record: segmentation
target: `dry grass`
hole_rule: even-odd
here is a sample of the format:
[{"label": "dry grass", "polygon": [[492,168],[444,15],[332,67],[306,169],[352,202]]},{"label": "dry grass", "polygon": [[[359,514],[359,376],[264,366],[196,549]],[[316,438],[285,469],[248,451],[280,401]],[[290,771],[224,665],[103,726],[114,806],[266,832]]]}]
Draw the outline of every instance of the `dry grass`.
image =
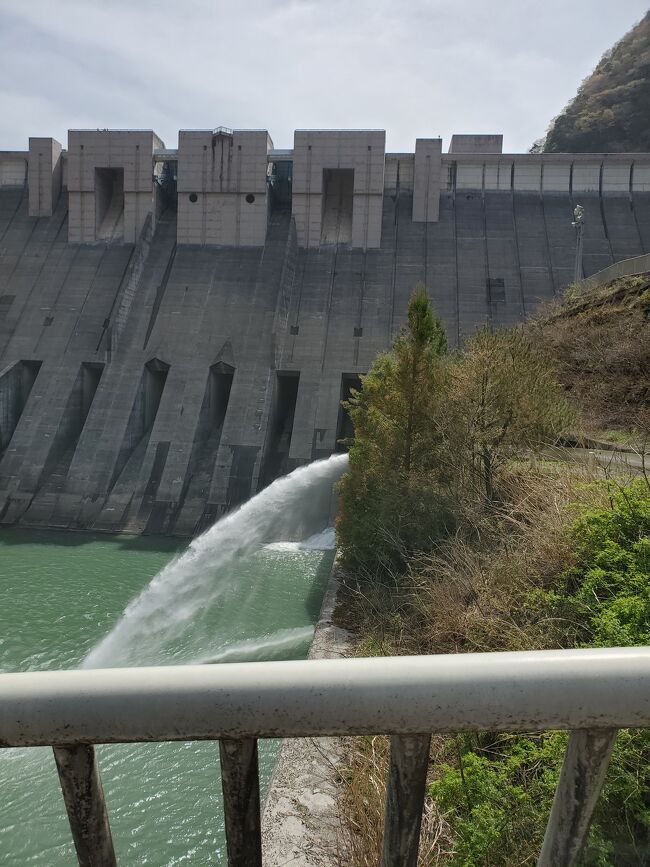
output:
[{"label": "dry grass", "polygon": [[[383,819],[389,758],[389,738],[382,736],[350,739],[346,742],[346,754],[347,768],[344,776],[345,788],[341,803],[342,813],[349,837],[347,847],[352,860],[349,867],[375,867],[380,863],[383,837]],[[443,864],[445,859],[453,852],[453,841],[450,827],[432,799],[426,798],[423,813],[418,864],[423,866]],[[433,738],[432,757],[441,748],[444,738]],[[435,759],[431,764],[432,770],[435,765]]]},{"label": "dry grass", "polygon": [[650,426],[650,284],[646,276],[625,278],[615,281],[607,287],[589,290],[575,299],[542,308],[528,327],[529,333],[542,343],[558,364],[558,375],[575,404],[581,408],[586,428],[593,431],[611,429],[649,431]]},{"label": "dry grass", "polygon": [[539,629],[522,628],[516,617],[520,596],[540,586],[570,564],[571,548],[565,532],[576,512],[570,504],[599,502],[604,493],[589,483],[604,476],[601,469],[571,463],[549,462],[509,466],[500,479],[500,505],[490,517],[468,515],[455,536],[440,543],[435,550],[411,561],[409,574],[370,583],[348,577],[342,586],[337,621],[359,637],[358,655],[476,652],[486,650],[558,646],[567,641],[567,625],[540,624]]},{"label": "dry grass", "polygon": [[[571,632],[569,623],[519,623],[520,596],[542,585],[571,563],[572,551],[565,531],[576,514],[571,504],[602,502],[602,490],[590,484],[603,473],[580,465],[550,462],[532,467],[527,464],[512,465],[500,480],[501,507],[490,520],[463,530],[411,564],[410,574],[379,584],[362,584],[349,578],[343,587],[336,620],[359,636],[357,655],[473,652],[485,650],[532,649],[562,646]],[[386,737],[349,739],[340,811],[348,831],[352,867],[369,867],[380,862],[385,792],[388,764],[388,741]],[[447,821],[431,798],[426,800],[418,865],[436,867],[445,864],[454,850],[454,836]],[[432,777],[442,752],[449,749],[450,738],[433,738],[430,771]]]}]

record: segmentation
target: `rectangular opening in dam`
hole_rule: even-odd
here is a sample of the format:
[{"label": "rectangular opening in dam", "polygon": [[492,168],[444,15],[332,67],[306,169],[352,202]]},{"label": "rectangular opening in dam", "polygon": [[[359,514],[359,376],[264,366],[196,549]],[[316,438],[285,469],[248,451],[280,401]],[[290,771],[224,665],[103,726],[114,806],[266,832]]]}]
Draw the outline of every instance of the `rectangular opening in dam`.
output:
[{"label": "rectangular opening in dam", "polygon": [[123,440],[112,474],[111,489],[117,484],[123,472],[132,477],[136,475],[143,458],[157,414],[166,382],[170,366],[156,358],[147,362],[137,388]]},{"label": "rectangular opening in dam", "polygon": [[158,410],[169,371],[169,366],[155,359],[145,365],[144,386],[144,431],[150,430],[154,423]]},{"label": "rectangular opening in dam", "polygon": [[177,183],[178,169],[178,160],[168,160],[155,163],[153,176],[154,182],[155,206],[156,220],[167,210],[177,211],[178,203]]},{"label": "rectangular opening in dam", "polygon": [[190,522],[190,527],[195,528],[204,508],[205,501],[209,493],[229,402],[235,371],[234,367],[224,362],[217,362],[211,366],[208,372],[204,393],[192,445],[192,449],[180,496],[172,521]]},{"label": "rectangular opening in dam", "polygon": [[7,448],[20,419],[41,366],[42,362],[22,360],[17,362],[4,370],[0,375],[0,455]]},{"label": "rectangular opening in dam", "polygon": [[212,430],[221,429],[226,415],[231,390],[234,376],[235,368],[223,362],[218,362],[210,367],[207,398],[208,402],[208,413],[209,425]]},{"label": "rectangular opening in dam", "polygon": [[349,450],[349,445],[345,442],[354,438],[354,427],[348,411],[341,403],[350,399],[352,390],[360,391],[362,387],[361,379],[359,374],[349,374],[343,373],[341,379],[340,402],[337,424],[336,446],[335,448],[336,452],[345,452]]},{"label": "rectangular opening in dam", "polygon": [[81,416],[83,420],[82,427],[87,417],[104,369],[104,363],[98,363],[90,362],[82,364],[81,377],[82,377],[81,390]]},{"label": "rectangular opening in dam", "polygon": [[69,435],[65,438],[69,441],[78,439],[85,424],[104,369],[104,363],[89,362],[82,363],[67,401],[62,417],[60,428],[66,427]]},{"label": "rectangular opening in dam", "polygon": [[326,244],[344,243],[349,244],[352,240],[352,221],[353,207],[354,169],[323,169],[323,176],[322,217],[321,228],[321,243]]},{"label": "rectangular opening in dam", "polygon": [[124,168],[95,168],[95,221],[97,239],[108,240],[115,240],[123,236],[124,230],[123,224],[124,216]]},{"label": "rectangular opening in dam", "polygon": [[272,207],[274,211],[281,211],[290,210],[292,201],[292,184],[293,164],[293,160],[280,160],[272,164],[269,180],[271,195]]},{"label": "rectangular opening in dam", "polygon": [[274,389],[272,410],[269,425],[262,478],[262,486],[270,484],[274,479],[288,471],[288,461],[299,383],[299,372],[295,371],[277,372]]},{"label": "rectangular opening in dam", "polygon": [[66,474],[71,463],[84,427],[104,369],[104,363],[87,362],[82,364],[76,377],[61,415],[57,429],[51,441],[51,446],[39,480],[39,489],[44,487],[46,491]]}]

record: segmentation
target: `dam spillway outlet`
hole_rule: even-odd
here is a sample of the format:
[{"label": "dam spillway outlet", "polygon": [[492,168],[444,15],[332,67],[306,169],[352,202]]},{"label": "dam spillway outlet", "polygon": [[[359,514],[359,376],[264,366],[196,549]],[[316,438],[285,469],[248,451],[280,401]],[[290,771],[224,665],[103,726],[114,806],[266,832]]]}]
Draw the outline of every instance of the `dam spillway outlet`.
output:
[{"label": "dam spillway outlet", "polygon": [[225,419],[228,408],[235,371],[234,367],[223,362],[217,362],[210,367],[207,377],[198,422],[196,426],[188,468],[175,512],[170,520],[179,534],[194,534],[201,529],[205,510],[204,505],[209,495]]},{"label": "dam spillway outlet", "polygon": [[69,394],[40,477],[39,488],[54,474],[60,478],[64,477],[68,470],[100,382],[104,368],[104,363],[83,363],[80,367]]},{"label": "dam spillway outlet", "polygon": [[23,412],[41,366],[42,361],[33,361],[21,360],[10,366],[0,373],[0,455],[4,452],[9,444]]},{"label": "dam spillway outlet", "polygon": [[138,385],[120,450],[113,470],[111,488],[115,486],[123,473],[128,472],[130,476],[135,475],[142,461],[156,417],[168,375],[169,365],[155,358],[146,363]]},{"label": "dam spillway outlet", "polygon": [[83,428],[99,385],[104,369],[104,363],[89,362],[82,364],[81,373],[82,380],[81,385],[81,425],[80,430]]},{"label": "dam spillway outlet", "polygon": [[321,244],[350,244],[352,240],[354,169],[323,169],[323,197],[321,231]]},{"label": "dam spillway outlet", "polygon": [[280,475],[284,475],[289,469],[289,453],[297,399],[299,382],[299,372],[295,371],[277,372],[274,385],[273,403],[267,438],[267,442],[262,479],[262,487],[267,485]]},{"label": "dam spillway outlet", "polygon": [[124,234],[124,168],[95,168],[95,220],[96,232],[98,240],[115,241],[122,239]]},{"label": "dam spillway outlet", "polygon": [[144,378],[144,430],[149,431],[153,425],[156,417],[169,371],[169,365],[156,359],[154,359],[146,364]]},{"label": "dam spillway outlet", "polygon": [[208,402],[207,409],[210,431],[221,431],[226,414],[235,371],[234,367],[223,362],[218,362],[210,367],[206,397]]}]

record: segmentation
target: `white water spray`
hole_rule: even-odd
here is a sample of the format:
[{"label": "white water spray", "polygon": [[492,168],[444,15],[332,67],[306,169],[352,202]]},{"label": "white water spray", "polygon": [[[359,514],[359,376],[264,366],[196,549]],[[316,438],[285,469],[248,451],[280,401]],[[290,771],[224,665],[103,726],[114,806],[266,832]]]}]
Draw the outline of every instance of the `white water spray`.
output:
[{"label": "white water spray", "polygon": [[[280,478],[235,511],[218,521],[156,575],[138,597],[131,602],[109,634],[90,652],[82,664],[84,668],[160,663],[170,660],[168,648],[197,626],[215,604],[234,588],[236,564],[272,540],[295,537],[296,528],[304,525],[306,514],[318,505],[321,511],[329,501],[332,485],[347,468],[347,455],[337,455],[299,468],[287,476]],[[330,547],[332,530],[326,538],[320,533],[302,543],[312,549]],[[187,661],[174,652],[173,661]]]},{"label": "white water spray", "polygon": [[295,651],[309,645],[314,633],[314,628],[310,626],[278,630],[273,634],[256,638],[244,640],[230,644],[221,649],[217,649],[213,654],[194,660],[195,664],[211,664],[229,662],[262,661],[285,658],[288,651]]},{"label": "white water spray", "polygon": [[267,551],[296,552],[314,550],[334,550],[336,543],[335,531],[334,527],[328,527],[323,530],[301,541],[281,541],[270,543],[263,548]]}]

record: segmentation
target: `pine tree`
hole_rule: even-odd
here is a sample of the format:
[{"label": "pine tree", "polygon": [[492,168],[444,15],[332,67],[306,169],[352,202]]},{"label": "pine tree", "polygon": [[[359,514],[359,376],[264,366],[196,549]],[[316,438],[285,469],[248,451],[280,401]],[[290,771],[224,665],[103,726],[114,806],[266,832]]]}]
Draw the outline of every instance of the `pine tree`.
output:
[{"label": "pine tree", "polygon": [[444,359],[447,347],[444,328],[432,309],[425,287],[419,283],[413,291],[408,308],[408,323],[395,340],[391,350],[378,356],[367,375],[362,378],[362,391],[355,391],[345,405],[354,423],[355,437],[350,449],[350,468],[340,487],[339,546],[345,559],[372,569],[400,563],[407,549],[426,546],[426,541],[441,527],[441,510],[435,500],[431,478],[439,469],[439,435],[432,421],[437,412],[446,374]]}]

